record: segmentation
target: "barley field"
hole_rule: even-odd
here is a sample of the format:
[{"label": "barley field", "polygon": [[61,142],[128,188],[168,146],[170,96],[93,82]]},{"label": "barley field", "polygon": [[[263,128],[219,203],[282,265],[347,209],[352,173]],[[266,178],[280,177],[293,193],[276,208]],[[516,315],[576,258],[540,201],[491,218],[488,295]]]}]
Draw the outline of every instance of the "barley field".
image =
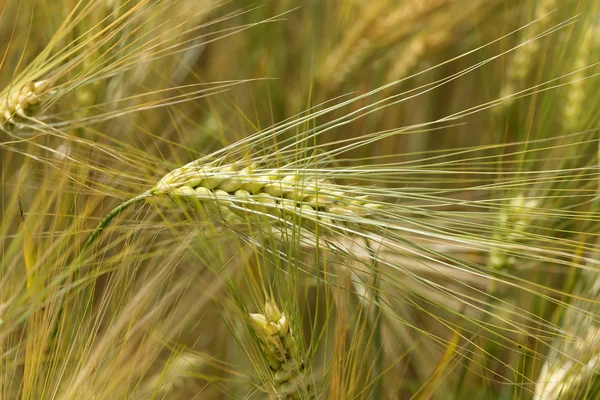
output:
[{"label": "barley field", "polygon": [[595,400],[600,394],[600,2],[588,0],[2,0],[0,8],[0,400],[278,399]]}]

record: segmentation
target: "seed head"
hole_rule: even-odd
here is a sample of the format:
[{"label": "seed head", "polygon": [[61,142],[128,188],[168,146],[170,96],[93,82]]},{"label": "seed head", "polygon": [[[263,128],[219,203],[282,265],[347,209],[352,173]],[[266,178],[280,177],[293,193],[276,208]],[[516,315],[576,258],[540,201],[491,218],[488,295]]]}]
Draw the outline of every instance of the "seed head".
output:
[{"label": "seed head", "polygon": [[251,325],[259,340],[262,355],[269,366],[272,386],[275,393],[279,399],[295,399],[314,398],[307,382],[305,365],[301,358],[299,345],[286,316],[272,301],[267,300],[264,309],[264,314],[250,314]]},{"label": "seed head", "polygon": [[246,213],[270,215],[282,220],[290,220],[296,218],[306,221],[320,221],[353,222],[370,217],[381,205],[369,201],[369,196],[360,195],[356,196],[346,192],[337,185],[327,180],[305,174],[300,170],[261,169],[254,163],[245,166],[235,165],[215,166],[211,164],[201,165],[196,161],[170,172],[162,178],[150,192],[155,195],[166,194],[174,198],[194,198],[208,205],[215,205],[221,208],[224,214],[232,212],[241,217]]},{"label": "seed head", "polygon": [[32,106],[40,103],[40,102],[47,93],[48,88],[50,84],[50,80],[41,80],[39,81],[26,83],[26,84],[19,88],[12,88],[4,93],[0,100],[0,125],[5,125],[8,123],[14,124],[16,116],[23,118],[27,118],[27,111]]}]

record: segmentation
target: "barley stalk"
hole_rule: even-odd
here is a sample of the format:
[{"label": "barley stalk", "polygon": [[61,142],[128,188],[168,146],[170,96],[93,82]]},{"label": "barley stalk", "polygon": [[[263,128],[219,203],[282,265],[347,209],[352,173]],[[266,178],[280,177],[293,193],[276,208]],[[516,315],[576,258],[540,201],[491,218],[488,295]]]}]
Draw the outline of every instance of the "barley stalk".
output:
[{"label": "barley stalk", "polygon": [[145,192],[140,195],[128,200],[124,202],[120,205],[116,207],[104,217],[101,221],[88,237],[82,248],[82,250],[80,253],[80,257],[84,254],[89,247],[93,244],[105,228],[109,225],[112,220],[116,217],[123,211],[133,204],[145,198],[149,197],[149,192]]},{"label": "barley stalk", "polygon": [[278,399],[292,399],[314,398],[310,386],[307,382],[306,367],[301,357],[300,346],[290,326],[287,316],[279,310],[276,304],[267,299],[265,306],[264,314],[250,314],[251,325],[260,342],[261,353],[270,369],[272,389]]}]

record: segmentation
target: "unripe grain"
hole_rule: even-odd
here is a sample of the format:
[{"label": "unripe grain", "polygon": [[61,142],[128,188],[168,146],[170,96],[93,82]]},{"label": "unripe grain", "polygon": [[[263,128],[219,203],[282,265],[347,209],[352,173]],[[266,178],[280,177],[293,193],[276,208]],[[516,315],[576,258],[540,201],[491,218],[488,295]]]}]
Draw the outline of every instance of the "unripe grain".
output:
[{"label": "unripe grain", "polygon": [[323,217],[351,220],[367,218],[375,212],[380,204],[369,202],[369,196],[354,196],[343,191],[340,186],[314,176],[308,176],[300,170],[282,170],[278,169],[260,170],[254,163],[239,170],[238,165],[214,166],[210,164],[199,166],[197,160],[165,175],[150,192],[153,195],[165,194],[173,198],[194,198],[203,203],[229,209],[239,215],[243,215],[243,210],[251,210],[261,214],[266,214],[287,220],[296,216],[315,221]]},{"label": "unripe grain", "polygon": [[0,102],[0,125],[4,126],[9,123],[14,124],[16,116],[23,118],[27,118],[27,111],[33,106],[39,104],[43,97],[47,94],[47,90],[50,83],[50,80],[42,80],[28,83],[19,88],[11,88],[3,93]]},{"label": "unripe grain", "polygon": [[266,300],[264,314],[250,314],[251,325],[260,343],[261,355],[269,366],[272,389],[278,399],[284,399],[288,400],[314,398],[310,386],[307,382],[306,367],[301,357],[300,345],[290,326],[288,318],[272,301]]}]

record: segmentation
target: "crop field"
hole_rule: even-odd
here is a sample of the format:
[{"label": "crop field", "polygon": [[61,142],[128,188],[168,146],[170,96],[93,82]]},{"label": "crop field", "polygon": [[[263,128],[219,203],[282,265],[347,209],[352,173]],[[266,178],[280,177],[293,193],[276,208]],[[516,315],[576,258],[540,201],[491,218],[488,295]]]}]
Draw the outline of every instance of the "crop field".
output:
[{"label": "crop field", "polygon": [[593,400],[600,396],[600,1],[587,0],[0,0],[0,400],[282,399]]}]

